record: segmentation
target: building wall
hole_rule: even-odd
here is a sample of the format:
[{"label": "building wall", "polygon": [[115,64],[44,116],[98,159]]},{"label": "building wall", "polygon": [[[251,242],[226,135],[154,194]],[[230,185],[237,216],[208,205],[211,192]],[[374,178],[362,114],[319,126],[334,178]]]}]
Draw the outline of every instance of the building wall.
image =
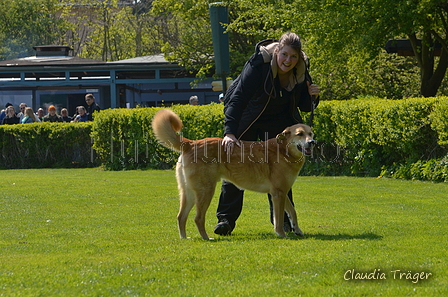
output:
[{"label": "building wall", "polygon": [[0,110],[4,109],[6,104],[9,103],[13,104],[13,105],[16,110],[16,112],[20,112],[19,107],[20,103],[25,103],[29,106],[33,106],[33,96],[31,91],[25,91],[15,90],[13,91],[0,91]]}]

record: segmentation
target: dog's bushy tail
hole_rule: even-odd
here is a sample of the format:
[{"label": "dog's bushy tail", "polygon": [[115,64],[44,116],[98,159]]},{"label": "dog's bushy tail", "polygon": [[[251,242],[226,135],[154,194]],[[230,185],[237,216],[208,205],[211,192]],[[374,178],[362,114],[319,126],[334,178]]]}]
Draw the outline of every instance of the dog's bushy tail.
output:
[{"label": "dog's bushy tail", "polygon": [[181,119],[172,111],[168,109],[163,109],[158,111],[154,117],[152,123],[152,127],[155,135],[158,141],[164,146],[170,149],[180,152],[181,148],[183,142],[190,142],[190,140],[182,138],[181,136],[176,133],[181,131],[183,125]]}]

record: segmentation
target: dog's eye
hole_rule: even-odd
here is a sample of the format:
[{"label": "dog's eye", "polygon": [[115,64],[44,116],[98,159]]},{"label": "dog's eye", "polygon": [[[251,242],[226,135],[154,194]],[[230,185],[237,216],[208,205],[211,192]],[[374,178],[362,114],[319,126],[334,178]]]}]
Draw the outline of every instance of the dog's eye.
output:
[{"label": "dog's eye", "polygon": [[304,133],[302,131],[300,132],[299,132],[295,135],[299,136],[303,136]]}]

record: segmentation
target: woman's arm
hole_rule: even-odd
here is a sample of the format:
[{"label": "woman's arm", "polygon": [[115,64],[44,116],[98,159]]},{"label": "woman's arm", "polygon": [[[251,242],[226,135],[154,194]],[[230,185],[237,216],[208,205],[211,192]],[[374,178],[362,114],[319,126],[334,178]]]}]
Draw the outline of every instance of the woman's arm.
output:
[{"label": "woman's arm", "polygon": [[261,65],[254,67],[249,63],[246,63],[238,83],[229,100],[226,104],[225,111],[225,134],[232,134],[236,135],[242,115],[249,102],[257,92],[263,89],[264,79]]}]

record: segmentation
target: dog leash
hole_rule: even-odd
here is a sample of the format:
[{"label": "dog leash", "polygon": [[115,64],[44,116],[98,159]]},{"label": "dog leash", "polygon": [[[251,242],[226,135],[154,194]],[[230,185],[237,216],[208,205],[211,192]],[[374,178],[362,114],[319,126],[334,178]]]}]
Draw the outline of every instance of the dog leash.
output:
[{"label": "dog leash", "polygon": [[309,121],[309,126],[312,127],[313,120],[314,116],[315,104],[315,95],[312,95],[311,98],[311,111]]}]

